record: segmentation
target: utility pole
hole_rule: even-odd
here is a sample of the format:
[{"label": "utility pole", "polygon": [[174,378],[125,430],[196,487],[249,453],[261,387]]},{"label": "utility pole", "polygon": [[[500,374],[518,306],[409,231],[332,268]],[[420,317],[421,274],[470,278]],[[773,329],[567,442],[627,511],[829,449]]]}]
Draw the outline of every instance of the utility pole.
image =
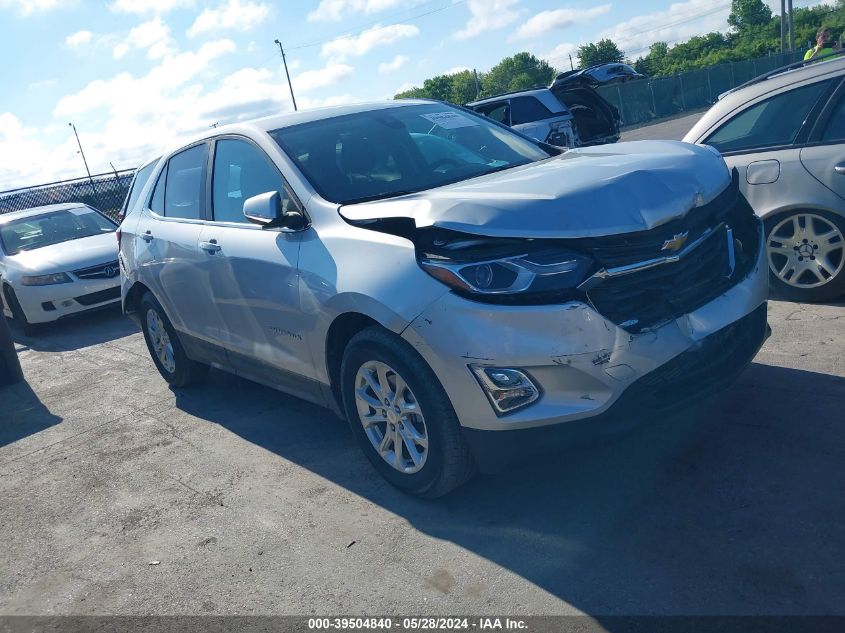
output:
[{"label": "utility pole", "polygon": [[81,144],[75,125],[71,121],[67,124],[73,129],[79,148],[79,152],[82,156],[86,171],[94,193],[95,195],[97,194],[93,179],[90,172]]},{"label": "utility pole", "polygon": [[477,71],[476,69],[473,69],[473,74],[476,92],[476,98],[477,100],[480,94],[480,89]]},{"label": "utility pole", "polygon": [[788,14],[789,36],[789,50],[794,52],[795,48],[795,40],[794,23],[793,0],[787,0]]},{"label": "utility pole", "polygon": [[781,15],[780,26],[781,45],[780,47],[781,53],[785,52],[786,48],[787,17],[786,8],[786,0],[781,0],[780,4],[781,6],[780,17]]},{"label": "utility pole", "polygon": [[295,99],[291,81],[288,69],[286,62],[285,54],[281,43],[277,38],[273,41],[278,45],[280,50],[287,79],[294,108],[295,111],[297,111],[297,105]]},{"label": "utility pole", "polygon": [[572,70],[574,71],[574,65],[571,53],[569,54],[569,58],[571,69]]}]

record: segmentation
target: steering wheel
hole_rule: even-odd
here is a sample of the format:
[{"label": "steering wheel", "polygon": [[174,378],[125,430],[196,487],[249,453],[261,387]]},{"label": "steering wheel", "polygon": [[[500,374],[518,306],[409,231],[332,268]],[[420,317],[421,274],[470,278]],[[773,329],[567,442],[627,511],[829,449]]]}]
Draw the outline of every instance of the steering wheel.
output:
[{"label": "steering wheel", "polygon": [[433,170],[437,170],[439,167],[444,166],[450,164],[456,167],[460,166],[460,162],[452,158],[448,157],[444,157],[434,161],[429,165]]}]

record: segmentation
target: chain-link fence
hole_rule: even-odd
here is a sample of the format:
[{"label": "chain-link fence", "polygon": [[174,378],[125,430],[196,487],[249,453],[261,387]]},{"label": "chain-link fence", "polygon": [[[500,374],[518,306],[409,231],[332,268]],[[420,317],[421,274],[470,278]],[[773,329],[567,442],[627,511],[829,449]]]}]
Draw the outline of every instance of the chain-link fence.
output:
[{"label": "chain-link fence", "polygon": [[0,192],[0,214],[51,204],[74,202],[83,203],[95,208],[115,220],[130,186],[135,170],[120,171],[95,175],[91,178],[80,178]]},{"label": "chain-link fence", "polygon": [[712,66],[671,76],[658,77],[597,88],[598,92],[619,110],[623,125],[636,124],[710,106],[717,100],[719,95],[762,74],[803,59],[804,51],[794,51],[748,60]]}]

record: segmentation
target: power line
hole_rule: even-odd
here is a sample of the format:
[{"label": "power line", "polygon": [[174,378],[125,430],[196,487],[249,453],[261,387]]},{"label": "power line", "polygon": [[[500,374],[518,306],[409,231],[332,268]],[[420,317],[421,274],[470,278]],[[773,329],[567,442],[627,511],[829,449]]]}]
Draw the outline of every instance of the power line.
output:
[{"label": "power line", "polygon": [[[377,32],[391,27],[396,26],[434,14],[465,3],[468,0],[458,0],[444,6],[422,13],[407,18],[399,21],[384,25],[374,29],[361,28],[360,30],[348,33],[329,39],[291,47],[290,46],[289,51],[297,50],[319,46],[332,42],[345,39],[359,35],[365,32]],[[379,21],[369,23],[374,24]]]}]

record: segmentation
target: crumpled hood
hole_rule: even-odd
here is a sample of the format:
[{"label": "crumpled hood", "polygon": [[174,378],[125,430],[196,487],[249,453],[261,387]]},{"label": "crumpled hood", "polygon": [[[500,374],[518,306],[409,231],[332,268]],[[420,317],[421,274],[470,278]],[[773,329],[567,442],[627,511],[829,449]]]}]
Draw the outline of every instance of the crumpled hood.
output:
[{"label": "crumpled hood", "polygon": [[412,218],[418,228],[432,226],[486,236],[567,238],[592,237],[647,230],[684,215],[692,208],[708,203],[730,184],[730,174],[723,159],[711,149],[674,141],[639,141],[577,149],[543,161],[434,189],[391,199],[340,207],[341,216],[352,222],[389,218]]},{"label": "crumpled hood", "polygon": [[28,251],[23,251],[14,256],[8,257],[7,261],[12,263],[20,269],[46,274],[71,271],[117,260],[118,254],[118,247],[115,234],[110,232],[64,242]]}]

